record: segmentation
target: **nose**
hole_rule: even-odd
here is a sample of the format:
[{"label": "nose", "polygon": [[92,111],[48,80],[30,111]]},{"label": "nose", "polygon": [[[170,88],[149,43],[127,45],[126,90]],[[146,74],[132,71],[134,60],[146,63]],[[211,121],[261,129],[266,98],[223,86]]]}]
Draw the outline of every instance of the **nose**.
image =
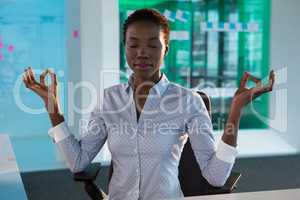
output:
[{"label": "nose", "polygon": [[137,57],[140,58],[148,58],[149,56],[149,54],[146,48],[142,47],[138,49],[137,53]]}]

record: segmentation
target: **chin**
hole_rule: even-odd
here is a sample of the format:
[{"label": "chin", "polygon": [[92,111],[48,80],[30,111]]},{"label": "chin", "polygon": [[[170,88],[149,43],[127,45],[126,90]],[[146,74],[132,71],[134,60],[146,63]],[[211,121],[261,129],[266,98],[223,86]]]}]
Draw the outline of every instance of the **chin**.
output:
[{"label": "chin", "polygon": [[150,70],[135,70],[134,72],[136,76],[140,77],[146,80],[146,79],[150,79],[155,73],[154,71]]}]

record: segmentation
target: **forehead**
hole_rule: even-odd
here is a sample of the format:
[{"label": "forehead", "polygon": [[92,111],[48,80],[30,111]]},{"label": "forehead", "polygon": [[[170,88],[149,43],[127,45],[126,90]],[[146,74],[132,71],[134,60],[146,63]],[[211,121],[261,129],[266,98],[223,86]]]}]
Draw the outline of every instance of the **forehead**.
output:
[{"label": "forehead", "polygon": [[129,26],[126,33],[126,38],[129,39],[133,37],[134,38],[141,39],[141,40],[145,39],[154,38],[158,38],[163,37],[163,33],[158,25],[152,22],[144,21],[137,21],[139,22],[135,22],[130,25]]}]

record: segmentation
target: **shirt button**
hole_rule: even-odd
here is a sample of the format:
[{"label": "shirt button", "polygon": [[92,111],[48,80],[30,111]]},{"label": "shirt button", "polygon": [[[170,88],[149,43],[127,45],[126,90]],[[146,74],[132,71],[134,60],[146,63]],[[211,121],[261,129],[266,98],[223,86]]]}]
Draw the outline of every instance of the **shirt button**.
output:
[{"label": "shirt button", "polygon": [[134,153],[137,153],[137,149],[134,149]]},{"label": "shirt button", "polygon": [[139,194],[138,190],[137,192],[136,190],[134,193],[135,196],[138,196]]}]

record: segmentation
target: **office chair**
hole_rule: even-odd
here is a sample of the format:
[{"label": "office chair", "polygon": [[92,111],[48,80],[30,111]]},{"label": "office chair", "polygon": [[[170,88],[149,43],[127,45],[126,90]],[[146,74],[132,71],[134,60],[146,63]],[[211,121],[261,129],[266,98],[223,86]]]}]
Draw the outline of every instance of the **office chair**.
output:
[{"label": "office chair", "polygon": [[[185,197],[190,196],[208,195],[215,194],[221,194],[230,193],[234,190],[241,175],[240,173],[232,172],[223,187],[214,187],[210,185],[202,175],[190,143],[189,138],[184,146],[179,165],[179,174],[178,176],[180,183],[182,191]],[[72,178],[76,181],[83,182],[84,184],[85,190],[92,200],[102,200],[106,195],[102,190],[98,188],[94,182],[101,168],[100,163],[92,163],[82,172],[74,173]],[[197,93],[201,96],[209,113],[211,118],[211,104],[210,99],[205,93],[198,91]],[[109,177],[108,184],[113,172],[113,167],[111,163],[109,170]]]}]

